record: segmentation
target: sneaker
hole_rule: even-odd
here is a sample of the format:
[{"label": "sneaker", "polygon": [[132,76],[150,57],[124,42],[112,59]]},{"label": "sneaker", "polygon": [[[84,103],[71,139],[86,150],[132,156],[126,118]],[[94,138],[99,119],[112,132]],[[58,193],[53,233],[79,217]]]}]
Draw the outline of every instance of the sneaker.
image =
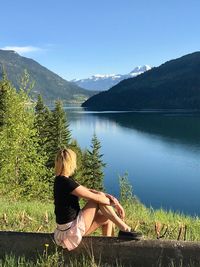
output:
[{"label": "sneaker", "polygon": [[129,231],[131,232],[119,230],[118,237],[118,238],[122,238],[134,240],[141,240],[143,237],[142,233],[134,231]]}]

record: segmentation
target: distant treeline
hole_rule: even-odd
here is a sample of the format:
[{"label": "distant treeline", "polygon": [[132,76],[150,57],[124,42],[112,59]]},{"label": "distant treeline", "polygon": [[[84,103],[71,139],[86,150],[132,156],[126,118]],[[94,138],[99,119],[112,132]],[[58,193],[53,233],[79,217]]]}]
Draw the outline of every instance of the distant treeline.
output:
[{"label": "distant treeline", "polygon": [[50,110],[44,103],[40,94],[35,104],[30,98],[31,84],[29,78],[29,74],[25,71],[21,81],[20,90],[16,90],[7,77],[5,73],[0,83],[0,177],[0,196],[15,199],[25,198],[30,199],[52,199],[52,187],[54,179],[54,166],[55,156],[58,150],[68,147],[72,149],[77,153],[78,163],[78,168],[75,174],[75,179],[87,186],[99,190],[103,190],[103,168],[105,165],[102,160],[102,156],[100,152],[101,145],[94,132],[90,149],[82,150],[76,140],[72,138],[69,124],[61,100],[56,100],[54,109]]}]

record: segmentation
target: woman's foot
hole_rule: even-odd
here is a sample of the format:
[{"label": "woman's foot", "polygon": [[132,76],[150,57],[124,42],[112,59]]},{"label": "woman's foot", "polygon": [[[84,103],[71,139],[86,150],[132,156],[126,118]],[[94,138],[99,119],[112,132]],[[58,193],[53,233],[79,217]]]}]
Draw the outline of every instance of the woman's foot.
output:
[{"label": "woman's foot", "polygon": [[118,237],[118,238],[122,238],[134,240],[141,240],[143,237],[142,233],[134,231],[125,231],[119,230]]}]

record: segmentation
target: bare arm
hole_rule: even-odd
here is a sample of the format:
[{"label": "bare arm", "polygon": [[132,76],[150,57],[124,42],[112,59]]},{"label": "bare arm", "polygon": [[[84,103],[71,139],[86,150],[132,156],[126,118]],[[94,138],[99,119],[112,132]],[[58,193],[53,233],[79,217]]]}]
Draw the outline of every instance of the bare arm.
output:
[{"label": "bare arm", "polygon": [[97,194],[103,193],[102,192],[92,189],[87,189],[90,191]]},{"label": "bare arm", "polygon": [[90,192],[97,194],[103,195],[110,199],[111,205],[114,207],[118,205],[119,203],[119,201],[113,196],[107,193],[106,193],[92,189],[89,189]]},{"label": "bare arm", "polygon": [[[89,189],[85,187],[81,186],[80,186],[77,188],[82,187],[73,195],[77,195],[78,196],[89,200],[90,199],[98,203],[109,205],[113,206],[116,210],[120,218],[124,219],[125,217],[125,212],[123,208],[117,199],[113,196],[109,194],[99,191],[93,189]],[[73,194],[76,189],[71,193]],[[92,195],[87,193],[92,193]],[[109,204],[106,203],[109,201]],[[106,198],[106,202],[105,204],[105,200]],[[102,201],[103,199],[103,203]]]},{"label": "bare arm", "polygon": [[[111,205],[110,200],[105,194],[98,194],[96,190],[93,191],[81,185],[72,191],[72,194],[78,197],[83,198],[89,200],[93,200],[94,202],[106,205]],[[95,193],[93,192],[96,191]]]}]

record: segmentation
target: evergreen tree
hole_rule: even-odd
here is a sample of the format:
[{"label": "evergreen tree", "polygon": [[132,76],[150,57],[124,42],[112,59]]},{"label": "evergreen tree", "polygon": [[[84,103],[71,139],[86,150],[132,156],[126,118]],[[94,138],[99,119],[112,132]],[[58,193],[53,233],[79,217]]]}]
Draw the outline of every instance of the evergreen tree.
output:
[{"label": "evergreen tree", "polygon": [[34,124],[38,134],[38,142],[39,146],[38,147],[38,153],[44,156],[46,159],[45,165],[48,169],[47,183],[49,184],[52,189],[54,178],[54,170],[50,164],[49,165],[50,158],[51,152],[50,154],[51,140],[51,112],[48,107],[44,104],[43,99],[41,95],[38,95],[37,104],[36,102],[35,111],[35,122]]},{"label": "evergreen tree", "polygon": [[6,103],[5,99],[6,97],[6,93],[9,87],[11,87],[11,85],[7,78],[7,76],[5,72],[3,70],[3,77],[1,81],[0,82],[0,130],[1,128],[2,127],[5,120],[4,115],[6,108]]},{"label": "evergreen tree", "polygon": [[55,104],[55,108],[52,112],[50,125],[49,138],[49,159],[48,166],[50,167],[54,167],[55,156],[58,151],[69,146],[71,139],[71,132],[69,128],[69,124],[68,123],[66,114],[63,108],[62,102],[59,99]]},{"label": "evergreen tree", "polygon": [[37,98],[37,102],[35,108],[36,114],[42,114],[44,112],[45,108],[45,107],[42,96],[39,94]]},{"label": "evergreen tree", "polygon": [[83,161],[84,169],[83,173],[85,185],[93,189],[102,191],[103,189],[104,191],[103,180],[104,176],[103,169],[106,165],[102,160],[102,154],[100,154],[100,150],[101,146],[100,141],[99,142],[95,133],[94,134],[91,141],[91,150],[86,150],[83,154]]},{"label": "evergreen tree", "polygon": [[83,185],[87,187],[92,188],[91,182],[93,179],[93,173],[91,169],[92,161],[91,157],[90,156],[89,151],[90,150],[86,149],[82,152],[82,164],[83,168],[82,166],[83,172]]},{"label": "evergreen tree", "polygon": [[[5,118],[6,102],[6,94],[8,89],[11,85],[7,79],[7,76],[3,68],[3,77],[1,81],[0,82],[0,132],[2,131],[4,123],[5,123]],[[1,170],[1,166],[2,164],[0,160],[0,162],[0,168]],[[1,141],[2,143],[2,140]]]},{"label": "evergreen tree", "polygon": [[44,104],[43,99],[41,95],[38,95],[37,104],[36,102],[35,111],[35,126],[38,132],[39,137],[39,141],[40,149],[41,150],[45,153],[48,154],[49,143],[50,129],[51,113],[48,107]]},{"label": "evergreen tree", "polygon": [[37,131],[34,127],[34,114],[30,99],[25,91],[21,88],[18,93],[12,86],[8,80],[4,78],[1,84],[3,84],[5,89],[2,104],[4,107],[2,114],[3,118],[4,118],[0,133],[0,186],[1,190],[0,194],[13,197],[15,199],[23,197],[33,198],[31,197],[43,198],[48,195],[49,189],[49,184],[45,182],[48,175],[48,172],[44,164],[46,160],[44,156],[38,154],[38,138]]},{"label": "evergreen tree", "polygon": [[74,175],[75,176],[75,180],[79,182],[81,184],[85,183],[84,182],[83,177],[83,154],[81,149],[78,143],[75,139],[73,139],[70,144],[69,147],[70,148],[76,153],[77,157],[77,167],[76,171]]}]

